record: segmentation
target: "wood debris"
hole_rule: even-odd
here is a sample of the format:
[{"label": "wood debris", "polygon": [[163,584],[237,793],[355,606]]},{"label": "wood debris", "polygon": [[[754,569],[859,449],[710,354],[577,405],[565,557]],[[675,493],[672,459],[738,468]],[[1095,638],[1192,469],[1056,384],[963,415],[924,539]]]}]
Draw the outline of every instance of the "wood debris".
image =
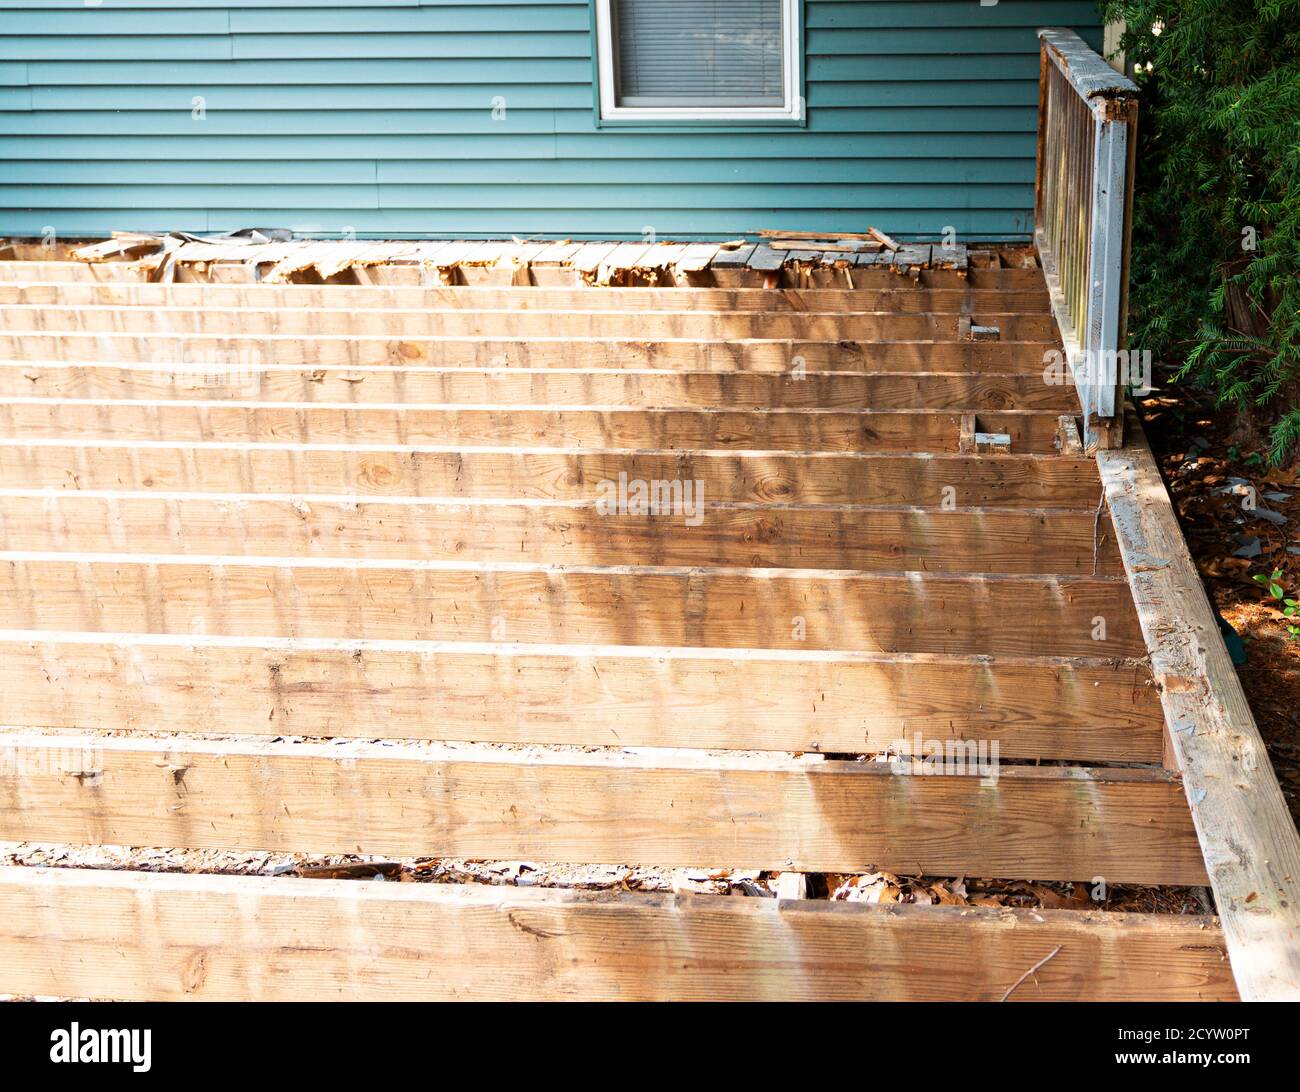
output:
[{"label": "wood debris", "polygon": [[[636,241],[585,241],[512,238],[495,240],[375,241],[297,238],[288,229],[250,228],[222,235],[198,236],[187,233],[121,233],[108,240],[58,251],[64,258],[95,263],[128,263],[148,280],[163,283],[248,280],[271,284],[307,283],[410,284],[400,273],[408,269],[422,285],[556,286],[568,282],[561,271],[573,271],[579,284],[622,287],[753,286],[805,288],[858,288],[855,268],[886,269],[918,281],[925,270],[954,270],[964,278],[973,261],[965,244],[902,243],[873,227],[868,233],[763,229],[748,237],[712,242]],[[1023,252],[1009,251],[1005,258],[994,252],[978,251],[980,268],[1020,267],[1029,260]]]},{"label": "wood debris", "polygon": [[900,244],[883,232],[877,229],[873,226],[868,229],[868,234],[873,238],[880,242],[884,247],[891,251],[898,251],[900,248]]}]

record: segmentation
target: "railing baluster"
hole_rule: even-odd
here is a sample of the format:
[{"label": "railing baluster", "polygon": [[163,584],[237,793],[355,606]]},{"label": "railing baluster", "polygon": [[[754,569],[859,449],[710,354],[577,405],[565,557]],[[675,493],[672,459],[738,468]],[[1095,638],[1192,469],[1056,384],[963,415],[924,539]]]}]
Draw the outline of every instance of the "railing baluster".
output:
[{"label": "railing baluster", "polygon": [[1128,370],[1120,366],[1125,324],[1133,144],[1136,122],[1136,86],[1112,69],[1073,32],[1060,29],[1040,29],[1041,52],[1038,157],[1035,186],[1035,235],[1067,356],[1071,362],[1083,414],[1085,442],[1102,448],[1122,443],[1123,392]]}]

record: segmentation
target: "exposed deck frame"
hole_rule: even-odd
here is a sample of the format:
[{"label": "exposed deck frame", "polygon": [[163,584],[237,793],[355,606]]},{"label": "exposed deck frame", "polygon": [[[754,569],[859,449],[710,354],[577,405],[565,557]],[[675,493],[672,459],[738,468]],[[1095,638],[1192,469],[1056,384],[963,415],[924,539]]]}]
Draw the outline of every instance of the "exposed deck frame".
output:
[{"label": "exposed deck frame", "polygon": [[[1199,883],[1207,873],[1223,915],[1223,934],[1201,919],[1139,919],[1137,916],[1047,914],[1047,925],[1071,942],[1063,945],[1059,960],[1079,954],[1076,942],[1087,949],[1095,974],[1105,981],[1089,979],[1085,984],[1077,974],[1057,993],[1044,987],[1043,996],[1086,997],[1106,987],[1105,996],[1232,997],[1220,960],[1224,941],[1231,956],[1236,989],[1246,999],[1300,997],[1300,949],[1297,948],[1297,907],[1300,907],[1300,852],[1278,787],[1267,764],[1264,747],[1218,636],[1201,584],[1178,531],[1177,521],[1139,426],[1130,424],[1129,445],[1096,456],[1118,537],[1124,568],[1137,603],[1137,620],[1131,627],[1135,656],[1144,646],[1150,651],[1169,731],[1167,764],[1184,775],[1184,785],[1204,861],[1203,873],[1190,834],[1171,820],[1168,826],[1180,843],[1193,846],[1190,859],[1185,854],[1162,875],[1163,882]],[[48,915],[57,898],[69,905],[96,906],[96,900],[119,900],[120,912],[129,915],[146,902],[173,914],[180,929],[186,921],[192,929],[197,912],[193,901],[206,899],[219,930],[232,930],[240,920],[245,920],[248,906],[255,906],[271,941],[257,949],[267,961],[264,966],[295,966],[284,988],[287,992],[296,980],[291,975],[316,973],[299,954],[286,955],[277,937],[282,929],[292,930],[296,915],[315,906],[326,884],[263,878],[141,876],[126,874],[40,873],[28,869],[0,870],[0,906],[15,907],[12,913],[0,914],[0,922],[22,913]],[[285,494],[301,493],[299,461],[305,458],[341,459],[366,452],[368,457],[408,451],[406,445],[387,443],[382,436],[357,436],[364,444],[137,441],[94,436],[21,439],[14,447],[28,449],[23,462],[12,460],[0,467],[0,484],[17,496],[18,491],[46,490],[40,502],[60,510],[58,525],[67,525],[67,515],[97,498],[81,495],[65,504],[57,499],[56,491],[66,489],[69,465],[79,466],[94,489],[92,474],[101,459],[128,448],[149,458],[177,456],[181,448],[194,450],[186,456],[187,466],[198,467],[197,456],[213,458],[212,470],[193,475],[189,468],[184,488],[172,488],[183,496],[168,498],[166,490],[137,498],[146,505],[192,500],[196,494],[218,503],[223,493],[243,492],[243,461],[257,453],[286,459],[275,472],[283,476]],[[10,650],[11,661],[26,666],[24,699],[37,711],[51,698],[41,688],[52,684],[41,663],[49,655],[57,660],[67,646],[88,650],[82,660],[108,678],[128,659],[136,668],[148,658],[174,676],[183,676],[203,648],[211,658],[228,656],[226,683],[232,694],[248,666],[265,658],[269,647],[279,662],[291,654],[314,657],[314,672],[336,653],[358,666],[363,644],[367,655],[377,652],[418,657],[425,664],[429,650],[426,643],[414,642],[408,653],[400,641],[386,640],[379,628],[369,637],[359,633],[353,642],[340,642],[337,650],[323,636],[290,639],[220,636],[219,630],[202,639],[108,633],[69,634],[60,630],[58,618],[40,619],[50,632],[1,634]],[[397,924],[414,913],[408,906],[416,907],[422,921],[425,917],[453,922],[445,927],[465,929],[462,920],[472,906],[474,927],[503,918],[502,960],[513,962],[519,943],[533,944],[540,938],[519,923],[519,914],[538,914],[557,929],[553,937],[567,937],[580,951],[595,951],[611,921],[637,920],[633,929],[651,937],[672,934],[680,939],[681,902],[642,900],[632,910],[611,910],[609,903],[552,893],[511,891],[507,896],[493,890],[454,895],[445,890],[420,886],[418,893],[396,889],[387,897],[362,896],[360,912],[370,928],[400,936],[404,925]],[[864,908],[802,905],[793,911],[815,931],[828,915],[844,915],[837,922],[852,920],[865,950],[882,944],[905,943],[920,960],[916,996],[945,996],[937,968],[962,955],[962,945],[971,944],[989,951],[991,964],[983,964],[963,984],[969,996],[1000,992],[1061,941],[1055,933],[1045,951],[1033,953],[1039,935],[1034,933],[1028,948],[1018,942],[1028,935],[1026,915],[946,910],[933,917],[922,916],[939,908],[906,909],[903,913]],[[139,786],[141,802],[162,798],[150,787],[159,776],[171,777],[169,762],[197,783],[203,777],[225,778],[231,800],[197,800],[189,815],[167,821],[222,820],[223,808],[263,776],[256,768],[265,751],[264,745],[246,742],[232,748],[200,741],[199,739],[174,739],[170,743],[108,741],[104,752],[120,773],[115,783]],[[750,770],[729,760],[711,759],[708,769],[682,767],[666,775],[665,791],[675,795],[671,781],[739,784],[743,778],[790,786],[793,800],[810,786],[842,789],[859,800],[851,800],[849,810],[858,813],[863,799],[870,800],[878,787],[893,790],[889,783],[861,770],[839,769],[837,763],[815,763],[812,770],[785,765]],[[1137,794],[1160,794],[1159,808],[1166,807],[1166,788],[1177,794],[1177,778],[1151,777],[1151,771],[1120,771],[1068,778],[1038,774],[1011,775],[1009,783],[1046,796],[1053,802],[1032,813],[1066,819],[1082,805],[1066,788],[1094,786],[1090,791],[1114,793],[1114,815],[1130,807]],[[739,949],[757,942],[766,945],[767,929],[786,937],[793,919],[790,906],[706,907],[704,936]],[[997,459],[934,454],[925,458],[909,456],[909,473],[920,474],[931,461],[949,468],[963,467],[963,475],[983,473],[984,464],[999,466],[999,480],[987,486],[1001,495],[1003,474],[1041,472],[1062,475],[1080,460],[1054,455],[1011,455]],[[69,790],[51,781],[44,807],[31,811],[34,835],[94,840],[112,812],[78,813],[71,800],[58,807],[59,794]],[[224,949],[188,954],[191,966],[197,961],[199,983],[148,980],[149,995],[228,996],[241,991],[225,967],[230,956]],[[42,952],[42,945],[58,944],[48,938],[57,935],[74,949],[97,927],[91,921],[59,922],[35,936],[0,925],[0,951],[11,966],[25,966],[25,945]],[[121,988],[132,971],[166,958],[176,965],[175,939],[159,935],[136,938],[124,950],[122,965],[106,970],[96,995]],[[627,779],[647,785],[662,777],[654,764],[638,767],[591,758],[548,765],[564,778],[589,784],[592,778],[614,782]],[[48,582],[43,586],[66,590],[69,602],[86,590],[79,583],[85,577],[94,577],[95,566],[109,563],[92,552],[69,555],[80,568],[77,588],[59,583],[64,580],[59,564],[18,553],[8,559],[27,566],[26,572]],[[903,671],[918,679],[933,665],[936,671],[953,665],[953,660],[931,660],[926,644],[885,654],[871,653],[862,661],[871,672]],[[1042,582],[1031,576],[944,578],[934,573],[931,586],[948,588],[958,607],[965,601],[960,597],[977,592],[981,596],[1014,585],[1018,595]],[[153,485],[153,471],[137,459],[111,469],[105,462],[102,472],[116,479],[104,486],[113,504],[138,502],[123,491]],[[394,756],[399,776],[414,786],[429,777],[446,778],[455,764],[439,761],[417,750]],[[869,975],[847,982],[833,976],[823,982],[827,996],[898,996],[902,985],[887,973],[879,982],[866,982]],[[742,960],[729,988],[715,987],[713,996],[762,996],[776,988],[763,969]],[[232,572],[271,567],[298,578],[333,563],[270,558],[221,558]],[[519,460],[528,454],[527,448],[479,449],[473,458],[492,462],[494,474],[509,474],[510,488],[503,488],[503,497],[523,481]],[[63,381],[84,382],[88,376],[132,367],[131,362],[87,360],[83,367],[58,357],[48,362],[62,369]],[[119,289],[98,284],[93,291],[75,290],[88,301],[148,305],[154,292],[161,298],[172,286],[150,285],[149,295],[134,289],[125,298],[114,298]],[[213,733],[217,722],[210,718],[215,707],[196,695],[177,708],[188,720],[180,732]],[[531,646],[527,649],[536,658],[550,656],[549,671],[577,661],[585,672],[590,649]],[[904,462],[886,453],[816,453],[816,459],[885,467]],[[16,291],[0,287],[0,303],[41,304],[58,298],[24,282]],[[64,973],[67,964],[56,959],[43,979],[38,968],[32,971],[33,992],[65,992],[64,986],[88,981],[74,976],[55,989],[51,975]],[[391,293],[408,289],[341,288],[380,305],[409,307],[414,301]],[[855,654],[818,651],[811,648],[790,657],[791,671]],[[804,741],[794,721],[772,722],[773,744],[793,748]],[[342,928],[339,919],[347,918],[348,928],[356,928],[353,912],[341,901],[314,921],[326,929]],[[300,307],[309,309],[326,303],[319,293],[333,289],[287,287],[274,290],[293,294]],[[807,863],[851,864],[856,855],[872,852],[871,846],[833,847],[833,854]],[[40,767],[39,755],[60,743],[58,737],[25,737],[20,744]],[[331,834],[340,843],[361,836],[365,820],[359,819],[351,826],[345,812]],[[393,500],[408,505],[421,495],[438,499],[448,495],[435,489],[413,488],[408,479]],[[708,732],[716,733],[712,745],[728,746],[726,721],[704,722],[698,745],[708,745]],[[176,305],[201,306],[205,289],[179,284]],[[678,658],[684,663],[715,656],[719,663],[738,653],[728,649],[700,650]],[[641,727],[647,745],[671,737],[665,725],[646,721]],[[406,570],[438,568],[436,564],[411,567],[398,562],[371,563],[366,569],[400,574]],[[1033,512],[1054,496],[1050,488],[1012,504]],[[652,450],[619,453],[620,458],[681,458],[682,451]],[[996,639],[1015,613],[1008,609],[991,616],[987,629]],[[631,650],[628,661],[643,676],[654,650]],[[321,760],[302,784],[328,778],[334,759],[317,756]],[[959,940],[940,941],[936,930],[954,928],[957,920],[972,926]],[[736,499],[743,501],[750,487],[720,466],[720,480],[731,480]],[[760,851],[773,863],[790,859],[779,839]],[[242,289],[212,288],[228,297],[229,306],[246,306]],[[116,590],[120,594],[122,574],[129,574],[132,562],[112,560]],[[821,967],[825,960],[843,958],[839,940],[830,939],[831,955],[807,957]],[[798,293],[772,293],[794,312],[803,310]],[[416,446],[433,460],[454,452],[454,447]],[[345,953],[344,966],[355,967],[356,957],[346,954],[355,942],[345,938],[332,951]],[[1071,859],[1044,863],[1070,877],[1078,866]],[[287,751],[277,759],[286,770],[291,762],[317,760],[300,749],[296,760]],[[773,452],[787,463],[814,457],[809,451]],[[887,312],[893,301],[877,291],[869,310]],[[926,794],[950,795],[950,784],[917,785]],[[612,454],[599,448],[581,452],[595,466]],[[716,449],[686,453],[688,456],[725,460],[729,455]],[[1029,283],[1007,282],[992,291],[1034,291]],[[146,559],[163,573],[178,563],[160,556]],[[376,754],[376,784],[393,785]],[[969,850],[971,864],[990,852],[990,846],[976,845]],[[731,310],[743,298],[718,296],[716,306]],[[69,705],[68,728],[88,727]],[[263,996],[263,978],[247,986],[248,995]],[[870,577],[873,586],[892,586],[888,573]],[[882,941],[880,937],[901,935],[897,932],[879,933],[880,929],[903,930],[906,941]],[[783,992],[793,977],[787,968],[776,976]],[[1113,862],[1123,862],[1122,840],[1113,841]],[[363,991],[377,986],[352,978],[344,984]],[[613,995],[629,988],[627,983],[599,985]],[[573,570],[572,577],[586,579],[603,575],[597,571]],[[506,828],[501,835],[510,848],[525,848],[511,843],[518,834]],[[415,842],[381,846],[381,850],[417,849]],[[1145,861],[1131,873],[1135,878],[1152,876]],[[465,989],[483,987],[469,968]],[[1104,577],[1081,578],[1079,588],[1085,591]],[[1003,957],[1017,972],[1002,982]],[[997,647],[999,665],[1007,665],[1007,653],[1017,649]],[[124,686],[119,696],[126,707],[132,702],[130,686]],[[698,792],[696,800],[706,801],[717,794],[716,788]],[[556,790],[559,799],[578,794],[573,787]],[[400,828],[401,808],[393,810],[393,830]],[[216,463],[217,456],[231,455],[240,462]],[[170,412],[163,398],[150,411]],[[349,903],[357,898],[352,884],[344,893]],[[987,669],[975,659],[968,663],[973,672]],[[140,687],[141,693],[158,697],[155,687]],[[408,716],[413,727],[419,714],[413,705]],[[376,712],[373,723],[378,727],[387,711]],[[557,995],[564,995],[565,984],[554,980]],[[1086,601],[1080,603],[1081,617],[1091,613]],[[463,467],[458,458],[455,479],[460,483]],[[48,363],[39,359],[31,362],[40,372]],[[664,568],[662,575],[669,580],[679,575]],[[288,846],[297,835],[286,826]],[[1129,822],[1140,822],[1141,804]],[[525,576],[531,569],[526,565],[514,567]],[[769,799],[770,786],[755,799]],[[810,820],[806,837],[811,837],[816,825]],[[968,862],[954,859],[942,863],[954,866]],[[637,949],[637,960],[653,959]],[[423,975],[419,965],[411,968],[412,975]],[[483,692],[489,693],[492,680],[484,681]],[[1152,968],[1164,968],[1154,982]],[[1073,964],[1062,961],[1058,969],[1065,971]],[[71,993],[97,992],[88,986]],[[225,813],[238,814],[239,808],[225,807]],[[6,399],[19,407],[22,397]],[[1160,859],[1147,849],[1146,860]],[[481,651],[497,655],[486,643]],[[130,475],[138,475],[142,481],[132,484]],[[141,723],[132,727],[144,731],[149,725]],[[910,376],[925,377],[927,373],[912,371]],[[781,948],[770,948],[772,960]],[[1074,651],[1082,657],[1086,644]],[[1095,479],[1090,504],[1095,504]],[[914,517],[924,509],[909,509]],[[364,771],[368,756],[360,756]],[[570,579],[564,572],[553,579]],[[276,362],[273,367],[296,367]],[[958,511],[954,519],[968,518]],[[752,375],[754,368],[737,374]],[[856,292],[869,293],[870,289],[857,288]],[[219,751],[221,762],[211,760]]]}]

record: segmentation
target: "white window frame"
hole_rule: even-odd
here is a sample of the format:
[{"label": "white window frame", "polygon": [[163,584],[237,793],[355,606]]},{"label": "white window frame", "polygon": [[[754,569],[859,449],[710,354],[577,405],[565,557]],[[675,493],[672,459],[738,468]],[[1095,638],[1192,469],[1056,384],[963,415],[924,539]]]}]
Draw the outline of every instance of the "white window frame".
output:
[{"label": "white window frame", "polygon": [[596,0],[595,5],[600,118],[604,121],[716,121],[801,122],[804,118],[804,103],[800,93],[802,77],[801,67],[802,57],[800,18],[800,0],[782,0],[782,27],[784,58],[783,102],[781,106],[671,107],[618,106],[616,99],[610,0]]}]

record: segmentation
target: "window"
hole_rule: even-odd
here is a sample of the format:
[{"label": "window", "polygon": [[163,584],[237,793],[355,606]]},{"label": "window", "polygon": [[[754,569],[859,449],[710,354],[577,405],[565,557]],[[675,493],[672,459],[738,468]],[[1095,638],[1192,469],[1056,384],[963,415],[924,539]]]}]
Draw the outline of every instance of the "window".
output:
[{"label": "window", "polygon": [[596,21],[600,119],[618,121],[726,120],[768,122],[802,120],[798,20],[799,0],[596,0]]}]

